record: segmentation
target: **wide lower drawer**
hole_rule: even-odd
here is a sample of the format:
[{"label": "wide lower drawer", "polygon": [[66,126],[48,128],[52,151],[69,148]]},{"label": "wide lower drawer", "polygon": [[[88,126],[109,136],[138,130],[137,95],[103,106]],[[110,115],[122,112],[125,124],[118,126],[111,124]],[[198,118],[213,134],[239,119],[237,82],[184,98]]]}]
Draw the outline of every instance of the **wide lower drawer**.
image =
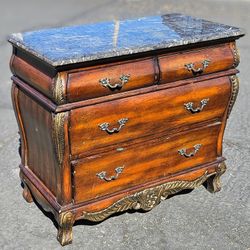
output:
[{"label": "wide lower drawer", "polygon": [[170,129],[197,123],[216,118],[220,118],[224,113],[230,97],[230,81],[228,77],[223,77],[173,88],[121,99],[76,109],[71,111],[70,129],[71,155],[77,155],[95,149],[111,145],[162,132]]},{"label": "wide lower drawer", "polygon": [[162,178],[195,166],[216,160],[217,156],[217,140],[221,125],[219,123],[212,125],[169,137],[163,137],[153,141],[149,141],[139,145],[132,145],[126,148],[121,152],[111,151],[105,154],[101,154],[84,158],[73,163],[74,173],[74,198],[75,202],[82,202],[132,187],[138,185]]}]

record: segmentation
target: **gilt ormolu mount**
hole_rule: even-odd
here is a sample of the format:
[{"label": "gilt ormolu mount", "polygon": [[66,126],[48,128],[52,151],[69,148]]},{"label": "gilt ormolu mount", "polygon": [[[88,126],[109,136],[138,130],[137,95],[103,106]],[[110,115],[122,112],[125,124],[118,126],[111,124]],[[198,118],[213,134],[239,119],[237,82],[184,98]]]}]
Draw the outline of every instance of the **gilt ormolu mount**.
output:
[{"label": "gilt ormolu mount", "polygon": [[162,16],[148,17],[137,19],[43,30],[11,35],[9,39],[13,46],[13,53],[10,64],[13,75],[12,97],[21,139],[20,155],[21,153],[20,176],[24,186],[23,196],[30,203],[34,198],[45,210],[53,213],[58,224],[58,240],[63,246],[72,242],[72,228],[75,221],[81,219],[100,221],[115,213],[132,209],[149,211],[170,195],[175,194],[185,189],[193,189],[203,184],[211,192],[220,191],[220,176],[225,172],[226,168],[222,154],[222,141],[227,119],[231,111],[237,96],[239,85],[236,68],[239,63],[239,55],[234,41],[244,35],[241,29],[179,14],[169,14]]}]

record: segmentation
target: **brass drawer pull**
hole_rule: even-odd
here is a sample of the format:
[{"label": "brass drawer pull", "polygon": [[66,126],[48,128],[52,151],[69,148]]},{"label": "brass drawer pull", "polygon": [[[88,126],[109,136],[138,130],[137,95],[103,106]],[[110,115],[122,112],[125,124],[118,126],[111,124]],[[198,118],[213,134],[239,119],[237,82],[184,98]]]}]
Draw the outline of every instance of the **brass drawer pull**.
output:
[{"label": "brass drawer pull", "polygon": [[193,102],[189,102],[184,104],[184,107],[192,113],[197,113],[203,110],[203,109],[207,104],[209,100],[209,98],[205,99],[204,99],[200,101],[201,106],[196,108],[193,108],[194,103]]},{"label": "brass drawer pull", "polygon": [[184,148],[179,150],[178,151],[179,154],[187,158],[189,158],[193,156],[198,152],[202,145],[203,144],[197,144],[193,147],[194,149],[195,150],[189,153],[187,153],[187,149]]},{"label": "brass drawer pull", "polygon": [[110,129],[108,128],[110,124],[106,122],[105,122],[101,124],[99,124],[99,128],[103,131],[106,131],[108,134],[117,133],[120,131],[123,126],[125,126],[125,125],[128,120],[128,118],[123,118],[119,120],[118,121],[119,127],[117,128]]},{"label": "brass drawer pull", "polygon": [[110,79],[108,78],[104,78],[99,80],[99,81],[103,87],[109,88],[111,90],[120,89],[129,81],[130,75],[128,74],[122,74],[120,78],[121,82],[119,83],[117,83],[113,85],[110,83]]},{"label": "brass drawer pull", "polygon": [[210,62],[210,60],[206,59],[202,62],[203,67],[199,68],[196,69],[194,63],[191,63],[185,64],[185,66],[189,72],[190,70],[194,75],[198,74],[202,74],[204,71],[208,66]]},{"label": "brass drawer pull", "polygon": [[115,170],[116,174],[110,177],[106,177],[106,173],[107,175],[106,171],[102,171],[102,172],[96,174],[96,176],[100,178],[102,180],[109,182],[113,180],[116,180],[121,173],[123,172],[124,166],[119,166],[121,167],[117,167]]}]

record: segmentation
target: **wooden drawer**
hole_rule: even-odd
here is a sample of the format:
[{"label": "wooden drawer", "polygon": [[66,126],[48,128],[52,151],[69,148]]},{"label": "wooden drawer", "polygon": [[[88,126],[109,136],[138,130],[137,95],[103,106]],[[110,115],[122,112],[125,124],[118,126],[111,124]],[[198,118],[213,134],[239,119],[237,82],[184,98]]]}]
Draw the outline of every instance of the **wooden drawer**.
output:
[{"label": "wooden drawer", "polygon": [[236,66],[238,58],[235,57],[233,43],[229,43],[227,44],[219,45],[212,47],[200,49],[196,49],[192,50],[169,54],[163,56],[159,56],[159,62],[161,79],[159,80],[163,83],[179,80],[216,72],[224,70],[229,69]]},{"label": "wooden drawer", "polygon": [[155,70],[154,60],[151,58],[147,59],[139,60],[135,60],[132,62],[128,62],[112,64],[104,65],[93,68],[87,69],[82,69],[80,71],[69,73],[68,80],[68,84],[67,97],[69,102],[88,99],[90,98],[107,95],[134,89],[151,85],[157,81],[157,76]]},{"label": "wooden drawer", "polygon": [[[158,133],[171,129],[212,119],[222,117],[227,106],[230,96],[230,81],[228,77],[219,78],[182,86],[175,88],[167,89],[146,94],[134,97],[130,97],[103,103],[92,106],[88,106],[77,109],[71,111],[70,131],[71,151],[71,155],[78,155],[84,152],[109,145],[115,144]],[[191,101],[193,104],[193,108],[202,107],[201,101],[209,99],[201,112],[193,113],[187,108]],[[120,128],[120,131],[115,133],[108,133],[105,129],[105,125],[107,129]],[[122,119],[129,119],[124,121],[124,126],[121,125]],[[111,123],[108,125],[105,123]]]},{"label": "wooden drawer", "polygon": [[[166,177],[167,176],[204,163],[216,160],[217,156],[217,140],[221,125],[218,124],[205,127],[170,137],[163,137],[157,140],[149,141],[140,145],[136,145],[126,148],[121,152],[112,151],[106,154],[87,157],[79,161],[75,161],[73,165],[74,169],[74,183],[75,191],[74,198],[75,202],[82,202],[138,185],[147,183],[147,182]],[[186,154],[195,153],[190,157],[182,155],[182,150],[186,150]],[[119,167],[123,167],[121,173],[119,173]],[[108,180],[113,176],[115,180]],[[196,145],[201,145],[200,148]],[[108,178],[106,180],[101,178]],[[196,154],[195,151],[195,145],[196,147]]]}]

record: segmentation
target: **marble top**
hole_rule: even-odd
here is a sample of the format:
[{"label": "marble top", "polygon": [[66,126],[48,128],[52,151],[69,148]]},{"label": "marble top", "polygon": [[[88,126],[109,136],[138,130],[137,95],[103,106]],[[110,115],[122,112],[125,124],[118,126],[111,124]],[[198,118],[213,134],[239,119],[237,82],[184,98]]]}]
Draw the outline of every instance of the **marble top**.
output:
[{"label": "marble top", "polygon": [[244,35],[241,29],[234,27],[216,23],[193,17],[180,14],[168,14],[160,16],[154,16],[128,20],[114,21],[76,26],[45,29],[29,32],[12,34],[8,39],[8,41],[52,65],[57,66],[75,63],[84,62],[117,56],[133,54],[150,51],[158,49],[164,49],[182,45],[204,42],[219,39],[233,37],[238,37]]}]

